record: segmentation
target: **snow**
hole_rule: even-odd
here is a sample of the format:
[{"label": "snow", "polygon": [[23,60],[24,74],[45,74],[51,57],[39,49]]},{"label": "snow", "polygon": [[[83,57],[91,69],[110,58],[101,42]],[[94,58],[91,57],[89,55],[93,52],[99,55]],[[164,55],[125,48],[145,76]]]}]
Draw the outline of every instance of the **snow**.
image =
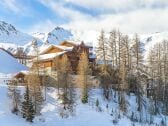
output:
[{"label": "snow", "polygon": [[42,54],[47,50],[53,46],[55,45],[51,44],[47,43],[49,44],[44,44],[39,47],[39,54]]},{"label": "snow", "polygon": [[[18,47],[23,49],[28,55],[31,55],[32,53],[33,48],[32,47],[32,42],[35,38],[32,36],[28,34],[24,33],[23,33],[19,31],[12,25],[2,21],[0,21],[0,47],[1,47],[9,51],[14,54],[16,54],[17,50]],[[43,42],[39,39],[37,39],[38,46],[41,46]]]},{"label": "snow", "polygon": [[1,49],[0,50],[0,67],[1,65],[0,69],[0,73],[2,73],[9,74],[18,72],[22,70],[27,70],[27,67],[21,64],[13,57]]},{"label": "snow", "polygon": [[16,53],[17,45],[9,43],[0,43],[0,48],[5,48],[3,49],[10,51],[8,52]]},{"label": "snow", "polygon": [[150,48],[151,48],[157,43],[159,43],[163,41],[164,40],[168,40],[168,32],[163,32],[159,33],[147,34],[144,35],[144,34],[140,36],[142,42],[145,43],[145,51],[146,49],[145,55],[145,59],[147,59],[147,56],[149,52]]},{"label": "snow", "polygon": [[65,40],[69,39],[73,36],[72,35],[71,31],[67,30],[64,29],[60,27],[56,27],[55,29],[48,33],[47,41],[50,43],[57,45],[61,42]]},{"label": "snow", "polygon": [[32,39],[32,40],[27,43],[27,44],[23,46],[24,52],[29,56],[36,56],[36,52],[37,53],[34,48],[34,43],[32,42],[36,41],[37,43],[36,42],[38,49],[41,45],[42,47],[43,42],[40,40],[36,39]]},{"label": "snow", "polygon": [[[36,116],[33,123],[30,123],[26,122],[19,114],[18,116],[11,113],[10,108],[11,110],[11,102],[8,96],[7,95],[7,86],[2,86],[1,84],[0,89],[0,121],[1,125],[8,126],[56,126],[54,125],[61,126],[78,126],[76,125],[85,126],[114,126],[112,125],[121,126],[128,126],[132,125],[132,123],[129,118],[121,113],[121,119],[119,119],[117,124],[113,124],[113,120],[115,119],[116,115],[115,111],[117,111],[119,106],[117,102],[116,101],[117,98],[112,99],[112,102],[105,100],[102,96],[102,94],[101,89],[92,89],[92,96],[90,99],[88,104],[82,104],[80,100],[80,95],[77,89],[76,93],[79,95],[77,95],[73,111],[71,114],[68,110],[64,110],[61,104],[61,102],[59,98],[58,100],[57,89],[51,88],[47,88],[47,100],[44,102],[43,107],[41,111],[41,115],[40,116]],[[128,113],[136,109],[136,103],[135,105],[136,100],[134,95],[132,95],[126,97],[129,103],[128,109]],[[95,105],[96,98],[97,99],[99,99],[100,106],[102,110],[100,113]],[[67,117],[62,118],[60,115],[60,112],[63,112],[67,114]],[[161,119],[158,115],[155,119],[156,123],[160,124],[159,123]],[[22,94],[24,91],[23,92],[24,87],[18,87],[19,91],[20,89]],[[135,123],[135,126],[145,125],[147,126],[147,124],[143,124]],[[111,115],[110,116],[112,108],[113,110],[113,115]],[[107,103],[109,106],[108,110],[106,107]]]},{"label": "snow", "polygon": [[33,33],[32,35],[37,38],[40,39],[45,43],[53,44],[54,45],[58,45],[63,41],[71,39],[73,36],[70,30],[66,30],[66,29],[59,27],[54,28],[51,32],[47,33]]},{"label": "snow", "polygon": [[[81,90],[77,89],[72,93],[76,94],[74,107],[72,113],[68,111],[68,109],[64,110],[63,108],[61,98],[60,100],[57,93],[57,89],[50,87],[47,88],[47,96],[46,100],[43,104],[43,105],[40,116],[36,116],[33,123],[29,123],[25,121],[26,120],[21,117],[21,115],[15,115],[11,113],[11,100],[7,95],[8,90],[6,85],[1,85],[0,83],[0,123],[3,126],[56,126],[54,125],[61,126],[79,126],[77,125],[84,126],[114,126],[112,125],[119,126],[130,126],[134,123],[125,115],[120,112],[121,116],[121,118],[119,119],[117,124],[113,124],[113,120],[117,117],[116,113],[119,109],[119,106],[117,102],[118,97],[114,97],[114,92],[113,90],[112,96],[113,96],[110,100],[106,100],[102,95],[103,93],[101,89],[97,88],[91,89],[89,95],[90,93],[89,103],[85,104],[82,104],[80,98],[80,91]],[[126,102],[127,100],[128,109],[127,113],[130,115],[132,111],[133,111],[138,114],[139,113],[135,110],[137,109],[136,98],[134,94],[126,95],[125,93]],[[162,118],[162,117],[158,115],[154,117],[154,123],[159,124]],[[95,105],[96,99],[100,100],[99,101],[99,107],[100,107],[102,111],[98,111],[98,109]],[[16,87],[21,91],[21,95],[23,99],[24,87],[20,86]],[[135,126],[139,126],[143,125],[146,126],[149,124],[142,123],[142,124],[135,122]],[[61,112],[65,113],[67,116],[63,118],[60,115]],[[2,84],[3,80],[0,75],[0,82]],[[107,109],[106,107],[107,103],[109,107]],[[112,109],[113,111],[111,116],[111,113]],[[156,124],[151,125],[152,126]]]},{"label": "snow", "polygon": [[[111,117],[106,113],[97,112],[97,111],[90,106],[88,105],[84,105],[79,102],[75,109],[75,114],[67,118],[62,118],[59,116],[58,109],[60,109],[60,103],[58,102],[56,90],[55,90],[52,88],[48,89],[47,92],[48,92],[47,95],[48,102],[47,100],[41,112],[43,114],[40,116],[35,118],[33,125],[27,122],[21,117],[15,115],[10,112],[10,105],[11,103],[8,97],[7,96],[7,87],[5,86],[0,86],[0,119],[1,125],[10,126],[56,126],[54,125],[61,126],[75,126],[80,124],[80,126],[94,126],[92,125],[103,126],[101,125],[111,126],[112,124],[112,122],[110,120]],[[21,90],[24,88],[20,87],[20,91]],[[87,115],[89,114],[90,116]]]},{"label": "snow", "polygon": [[[96,45],[97,47],[98,42],[98,38],[100,34],[100,31],[90,30],[86,30],[80,31],[73,29],[66,29],[59,27],[54,28],[51,32],[47,33],[40,33],[38,32],[31,35],[24,33],[23,33],[18,30],[12,25],[5,22],[0,21],[0,46],[14,54],[16,53],[18,47],[22,47],[26,54],[27,54],[30,56],[35,56],[36,53],[35,52],[32,43],[32,41],[36,38],[40,52],[42,52],[41,50],[45,49],[49,45],[59,45],[61,42],[66,40],[71,41],[77,44],[78,44],[82,41],[83,41],[87,44],[85,45],[93,46],[93,53],[95,50]],[[160,42],[165,39],[168,39],[168,32],[160,32],[162,33],[144,34],[140,34],[140,40],[145,43],[145,49],[146,51],[144,55],[145,55],[145,60],[147,57],[148,51],[155,43]],[[106,37],[110,36],[108,32],[105,32]],[[131,38],[134,36],[131,34],[128,36]],[[71,48],[67,48],[67,50],[71,50]],[[66,49],[63,47],[59,47],[64,49]]]},{"label": "snow", "polygon": [[[62,52],[52,53],[40,55],[38,58],[39,61],[49,60],[53,60],[54,58],[63,54],[67,52],[65,51]],[[37,58],[32,59],[35,60],[37,60]]]},{"label": "snow", "polygon": [[65,51],[72,51],[73,47],[62,46],[60,45],[46,44],[42,44],[44,45],[40,46],[39,51],[40,54],[43,54],[53,47],[56,47],[61,49]]},{"label": "snow", "polygon": [[10,43],[23,46],[23,45],[27,44],[27,42],[31,40],[33,37],[25,33],[22,33],[17,30],[16,29],[15,27],[10,24],[6,23],[7,22],[0,21],[0,42],[3,43]]},{"label": "snow", "polygon": [[98,38],[100,34],[100,31],[90,30],[76,31],[78,30],[72,30],[72,33],[74,37],[73,38],[74,41],[85,41],[83,42],[90,46],[96,47],[98,43]]},{"label": "snow", "polygon": [[57,47],[64,50],[65,51],[72,51],[73,47],[62,46],[60,45],[54,45]]},{"label": "snow", "polygon": [[25,74],[23,75],[27,75],[31,72],[27,70],[22,70],[20,71],[16,73],[15,72],[15,76],[20,73]]},{"label": "snow", "polygon": [[48,33],[33,33],[32,35],[37,38],[41,40],[45,43],[48,42],[49,44],[58,45],[62,42],[64,41],[68,41],[76,44],[80,44],[81,41],[84,41],[86,45],[91,46],[96,46],[97,44],[98,35],[101,33],[98,31],[93,31],[95,30],[89,31],[76,31],[72,29],[70,30],[59,27],[56,27],[55,29]]},{"label": "snow", "polygon": [[35,32],[37,33],[33,33],[32,36],[34,36],[34,37],[39,39],[43,41],[44,42],[45,42],[47,38],[46,38],[48,33],[43,33]]}]

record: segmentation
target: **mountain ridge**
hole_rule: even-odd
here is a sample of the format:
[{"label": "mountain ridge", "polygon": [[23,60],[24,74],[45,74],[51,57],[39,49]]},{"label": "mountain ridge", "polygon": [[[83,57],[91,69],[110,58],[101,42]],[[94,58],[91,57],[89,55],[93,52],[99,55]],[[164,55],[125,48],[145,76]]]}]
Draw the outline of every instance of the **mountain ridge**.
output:
[{"label": "mountain ridge", "polygon": [[[98,42],[98,37],[100,33],[100,32],[92,30],[90,31],[76,31],[72,29],[69,30],[58,26],[53,29],[49,32],[45,33],[36,32],[31,35],[26,33],[21,32],[15,28],[12,24],[7,23],[3,21],[0,21],[0,47],[1,47],[9,51],[14,54],[17,52],[17,48],[23,48],[24,52],[25,52],[29,55],[33,55],[33,41],[36,40],[39,47],[43,45],[44,47],[46,43],[49,44],[53,44],[57,45],[61,42],[65,40],[71,40],[69,41],[79,42],[83,41],[86,43],[88,43],[94,47],[96,47]],[[163,41],[165,39],[167,39],[168,41],[168,32],[159,32],[161,33],[156,32],[158,33],[146,34],[140,34],[140,39],[144,44],[145,42],[145,49],[148,50],[152,47],[155,43]],[[109,33],[105,32],[106,35],[108,36]]]}]

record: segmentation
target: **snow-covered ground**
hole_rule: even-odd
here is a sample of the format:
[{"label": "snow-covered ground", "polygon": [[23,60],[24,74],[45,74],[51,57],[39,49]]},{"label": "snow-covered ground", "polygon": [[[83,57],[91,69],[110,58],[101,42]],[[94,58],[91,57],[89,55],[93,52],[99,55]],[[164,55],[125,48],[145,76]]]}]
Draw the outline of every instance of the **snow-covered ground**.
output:
[{"label": "snow-covered ground", "polygon": [[18,72],[22,70],[27,70],[27,67],[21,64],[13,57],[6,52],[4,50],[0,49],[0,67],[1,65],[0,69],[0,73],[10,74]]},{"label": "snow-covered ground", "polygon": [[[0,88],[0,125],[3,126],[111,126],[115,125],[120,126],[129,126],[133,125],[133,123],[128,117],[129,113],[130,115],[133,110],[138,116],[138,112],[136,110],[137,106],[136,103],[136,99],[134,95],[132,93],[130,96],[126,95],[126,99],[128,107],[127,111],[128,115],[124,115],[122,114],[124,113],[120,112],[120,119],[118,119],[118,123],[114,124],[113,122],[119,115],[118,116],[119,111],[119,107],[117,102],[117,98],[113,97],[109,101],[104,98],[102,94],[102,90],[100,89],[94,89],[90,90],[90,94],[89,103],[85,104],[81,103],[80,96],[80,91],[76,89],[76,92],[72,92],[76,94],[77,94],[75,98],[75,103],[73,106],[73,112],[70,112],[69,109],[64,110],[60,99],[58,99],[57,90],[58,89],[51,88],[47,88],[47,100],[43,103],[43,107],[41,111],[41,115],[40,116],[36,116],[33,123],[26,122],[21,116],[22,115],[16,115],[11,113],[11,99],[7,96],[8,88],[4,83],[4,78],[3,80],[1,75]],[[157,116],[155,117],[154,118],[154,123],[160,124],[161,118],[162,120],[161,116]],[[148,126],[148,124],[142,123],[142,124],[135,122],[134,125],[137,126]],[[96,102],[97,98],[99,101],[99,107],[102,109],[99,112],[96,106]],[[24,92],[24,87],[18,87],[22,95]],[[62,118],[59,113],[63,113],[67,116],[63,118]],[[145,119],[147,115],[143,115]],[[114,92],[113,91],[113,96],[114,96]],[[108,103],[108,107],[107,109],[107,105]],[[154,124],[150,125],[154,126]]]}]

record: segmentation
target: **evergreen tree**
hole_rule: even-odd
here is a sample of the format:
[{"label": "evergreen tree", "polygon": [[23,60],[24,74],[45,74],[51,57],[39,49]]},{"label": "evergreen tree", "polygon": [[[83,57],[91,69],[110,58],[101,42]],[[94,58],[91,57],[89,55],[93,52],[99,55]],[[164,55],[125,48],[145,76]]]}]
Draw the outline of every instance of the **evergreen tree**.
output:
[{"label": "evergreen tree", "polygon": [[96,103],[96,107],[99,107],[99,100],[97,98]]},{"label": "evergreen tree", "polygon": [[29,95],[29,89],[27,85],[26,90],[26,91],[24,95],[24,101],[22,103],[22,107],[21,111],[22,109],[22,113],[23,119],[24,117],[27,121],[32,122],[33,122],[34,116],[35,116],[35,112],[33,104]]}]

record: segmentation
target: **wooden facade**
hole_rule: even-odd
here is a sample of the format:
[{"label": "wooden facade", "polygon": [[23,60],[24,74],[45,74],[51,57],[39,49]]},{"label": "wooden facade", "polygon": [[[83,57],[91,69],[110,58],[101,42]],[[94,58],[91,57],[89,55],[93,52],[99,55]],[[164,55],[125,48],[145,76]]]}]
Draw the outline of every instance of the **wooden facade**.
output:
[{"label": "wooden facade", "polygon": [[25,78],[27,74],[23,72],[21,72],[17,73],[14,77],[19,83],[26,83],[26,79]]},{"label": "wooden facade", "polygon": [[39,64],[41,68],[45,68],[52,67],[53,66],[53,62],[54,61],[51,60],[47,61],[39,62]]},{"label": "wooden facade", "polygon": [[69,47],[73,47],[77,45],[71,42],[65,41],[64,41],[60,43],[60,45]]},{"label": "wooden facade", "polygon": [[[14,77],[15,81],[20,85],[26,85],[28,81],[27,79],[27,75],[28,77],[30,73],[29,72],[25,73],[21,71],[22,72],[17,73]],[[46,75],[39,75],[40,83],[40,85],[44,85],[44,83],[43,79],[47,79],[49,77]]]},{"label": "wooden facade", "polygon": [[65,50],[62,49],[57,47],[52,45],[53,46],[51,46],[42,52],[41,54],[47,54],[61,52]]},{"label": "wooden facade", "polygon": [[[45,68],[46,69],[50,68],[50,70],[55,69],[56,69],[57,65],[56,67],[55,60],[57,60],[61,61],[63,55],[67,55],[68,58],[71,65],[71,69],[73,73],[76,73],[79,60],[80,55],[82,52],[86,52],[88,55],[88,59],[89,57],[89,49],[90,47],[85,45],[84,42],[82,42],[79,44],[75,44],[71,42],[65,41],[61,43],[60,44],[57,48],[57,46],[52,46],[43,51],[43,53],[41,55],[57,53],[63,52],[65,52],[60,55],[58,55],[52,58],[44,60],[40,60],[38,64],[39,64],[41,68]],[[73,47],[72,50],[70,50],[66,51],[62,49],[64,47]],[[89,59],[89,61],[93,60],[94,59]],[[59,46],[62,46],[62,48],[59,48]]]}]

